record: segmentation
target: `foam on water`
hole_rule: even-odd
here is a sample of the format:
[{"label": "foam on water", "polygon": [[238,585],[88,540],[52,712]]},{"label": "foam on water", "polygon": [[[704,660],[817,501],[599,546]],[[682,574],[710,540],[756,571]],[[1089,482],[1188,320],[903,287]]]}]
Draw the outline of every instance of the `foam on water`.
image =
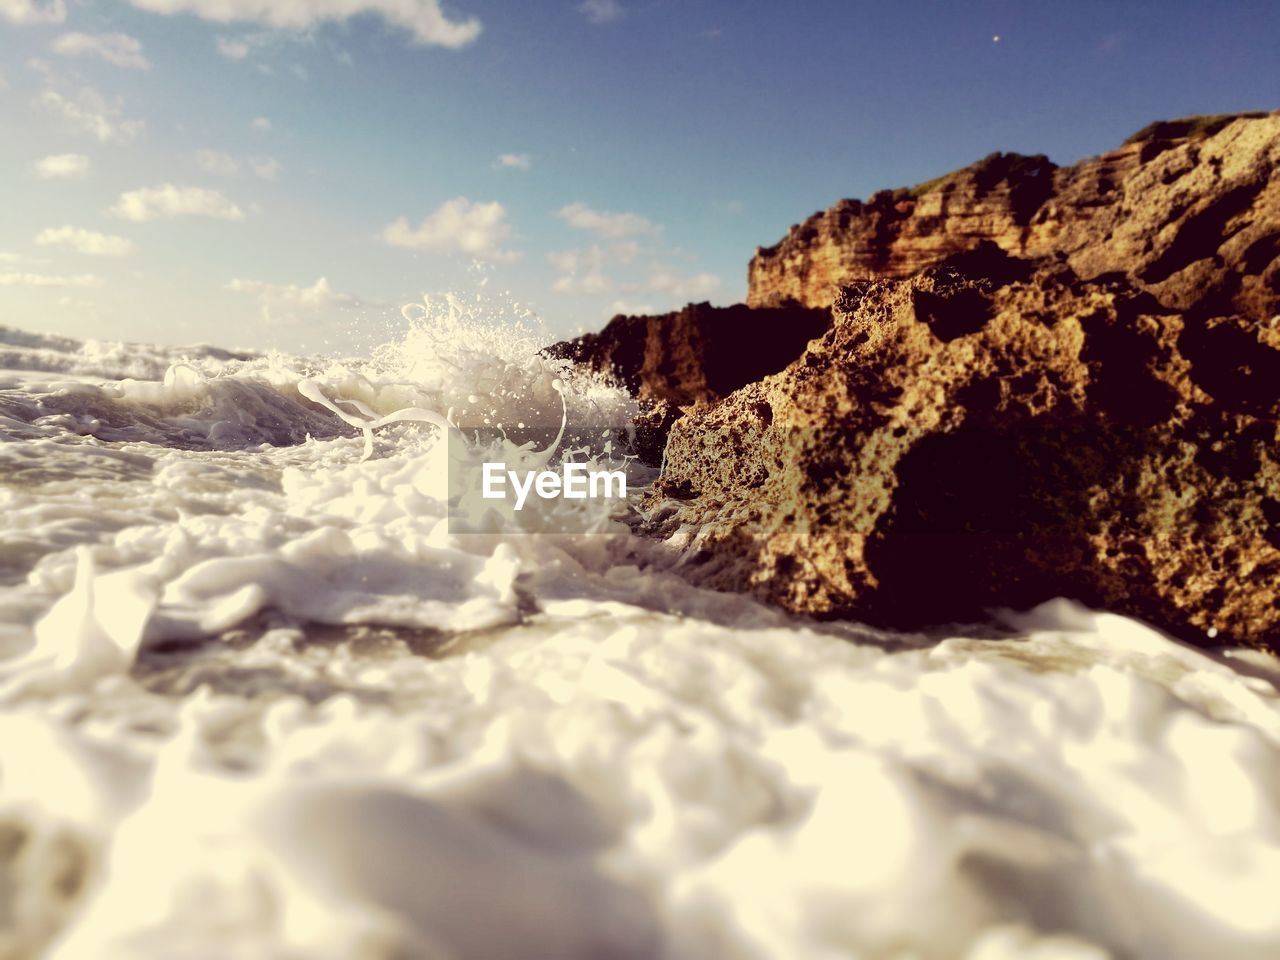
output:
[{"label": "foam on water", "polygon": [[880,958],[1274,957],[1280,949],[1280,666],[1264,656],[1193,651],[1135,622],[1060,601],[946,638],[890,634],[850,624],[816,624],[687,585],[660,546],[638,541],[608,508],[588,535],[528,535],[504,525],[479,536],[449,532],[447,458],[488,454],[444,439],[483,425],[532,456],[550,456],[545,427],[565,429],[558,450],[626,423],[634,409],[622,391],[539,356],[537,333],[475,324],[458,302],[412,310],[406,339],[361,362],[98,344],[0,330],[0,620],[0,957],[89,958]]}]

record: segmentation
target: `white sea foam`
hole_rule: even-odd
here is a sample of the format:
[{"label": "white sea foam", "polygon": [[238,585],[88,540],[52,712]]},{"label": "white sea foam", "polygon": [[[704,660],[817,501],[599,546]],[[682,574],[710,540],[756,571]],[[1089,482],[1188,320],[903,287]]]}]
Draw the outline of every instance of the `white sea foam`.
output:
[{"label": "white sea foam", "polygon": [[536,337],[474,324],[456,302],[441,315],[415,310],[406,340],[364,362],[97,345],[0,329],[0,625],[0,957],[87,958],[845,958],[1272,958],[1280,951],[1280,665],[1261,654],[1211,655],[1184,647],[1132,621],[1058,601],[971,635],[926,638],[796,620],[738,597],[697,590],[606,510],[588,536],[531,535],[506,525],[463,537],[449,531],[446,433],[486,425],[532,452],[547,450],[546,428],[564,426],[570,441],[612,430],[633,411],[623,393],[539,356]]}]

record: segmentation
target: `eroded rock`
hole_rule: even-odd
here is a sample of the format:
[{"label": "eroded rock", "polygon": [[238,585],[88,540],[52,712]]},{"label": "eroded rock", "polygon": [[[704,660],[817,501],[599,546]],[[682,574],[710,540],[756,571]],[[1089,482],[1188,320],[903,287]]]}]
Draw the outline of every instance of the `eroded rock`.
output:
[{"label": "eroded rock", "polygon": [[760,309],[739,305],[716,308],[705,302],[659,316],[616,316],[602,330],[545,348],[549,356],[563,357],[616,378],[641,400],[642,412],[635,422],[635,452],[645,463],[660,464],[669,428],[687,406],[714,403],[744,385],[779,370],[801,353],[809,340],[822,334],[831,324],[830,310],[788,304]]},{"label": "eroded rock", "polygon": [[680,406],[716,401],[744,385],[783,368],[802,351],[809,340],[822,334],[830,324],[830,310],[786,304],[757,309],[740,304],[716,308],[705,302],[687,306],[676,312],[654,316],[617,315],[601,331],[552,345],[544,351],[551,356],[569,358],[592,369],[616,376],[635,396]]},{"label": "eroded rock", "polygon": [[1247,114],[1236,117],[1195,118],[1150,125],[1117,150],[1060,169],[1043,157],[998,154],[915,189],[880,192],[865,203],[848,199],[796,226],[779,244],[758,250],[749,267],[748,303],[761,306],[788,299],[811,306],[831,305],[842,286],[861,279],[902,278],[987,240],[1018,256],[1036,258],[1063,255],[1074,271],[1084,279],[1122,272],[1170,308],[1206,314],[1235,313],[1262,322],[1280,312],[1280,115]]},{"label": "eroded rock", "polygon": [[1280,330],[1246,315],[1219,317],[1168,308],[1142,284],[1113,274],[1082,281],[1067,259],[1030,264],[988,245],[903,280],[866,281],[841,288],[831,329],[784,370],[744,387],[711,408],[692,411],[671,428],[664,476],[650,496],[652,534],[674,538],[702,583],[756,594],[795,611],[854,617],[899,627],[977,618],[990,606],[1025,607],[1060,594],[1145,619],[1192,641],[1277,646],[1280,633]]}]

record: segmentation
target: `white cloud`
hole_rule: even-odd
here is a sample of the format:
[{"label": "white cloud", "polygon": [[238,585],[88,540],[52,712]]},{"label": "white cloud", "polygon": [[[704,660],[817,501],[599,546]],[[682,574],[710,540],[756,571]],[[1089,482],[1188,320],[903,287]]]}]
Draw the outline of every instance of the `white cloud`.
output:
[{"label": "white cloud", "polygon": [[240,167],[239,161],[227,153],[213,150],[203,149],[196,152],[196,161],[199,168],[204,172],[220,176],[234,176],[238,174]]},{"label": "white cloud", "polygon": [[384,228],[382,237],[389,245],[411,249],[463,254],[489,262],[504,262],[516,259],[518,254],[503,249],[501,245],[509,239],[511,231],[503,205],[497,202],[475,203],[464,197],[458,197],[444,203],[424,219],[416,229],[412,229],[404,216]]},{"label": "white cloud", "polygon": [[68,276],[28,273],[0,273],[0,286],[59,287],[93,287],[102,285],[102,279],[94,275],[87,274]]},{"label": "white cloud", "polygon": [[274,284],[261,281],[234,279],[226,286],[230,291],[257,296],[263,320],[269,322],[287,322],[299,320],[327,309],[350,309],[362,305],[362,301],[353,295],[333,290],[326,278],[321,277],[310,287]]},{"label": "white cloud", "polygon": [[54,52],[64,56],[74,57],[87,56],[96,57],[120,67],[138,69],[149,69],[151,65],[142,52],[142,43],[135,38],[122,33],[91,35],[72,31],[57,38],[51,46]]},{"label": "white cloud", "polygon": [[345,21],[357,15],[371,14],[381,16],[384,20],[409,32],[419,44],[459,48],[473,42],[481,32],[482,24],[475,17],[453,22],[440,9],[439,0],[284,0],[136,0],[128,0],[134,7],[162,14],[191,13],[203,19],[219,23],[250,22],[278,28],[305,30],[327,21]]},{"label": "white cloud", "polygon": [[531,169],[532,163],[532,159],[530,155],[526,153],[504,153],[499,156],[495,162],[495,166],[499,168],[510,169],[516,169],[524,171]]},{"label": "white cloud", "polygon": [[22,254],[4,251],[0,251],[0,264],[6,264],[13,265],[22,264],[45,265],[50,261],[43,259],[35,258]]},{"label": "white cloud", "polygon": [[291,73],[299,80],[306,82],[309,78],[309,72],[306,67],[300,64],[294,64],[289,67]]},{"label": "white cloud", "polygon": [[560,293],[580,295],[596,295],[611,291],[615,285],[603,269],[608,263],[630,264],[640,252],[639,244],[634,241],[621,241],[606,246],[596,245],[547,253],[547,260],[561,275],[553,281],[552,289]]},{"label": "white cloud", "polygon": [[66,20],[66,0],[46,0],[42,3],[35,0],[0,0],[0,18],[20,25],[39,24],[59,24]]},{"label": "white cloud", "polygon": [[273,157],[257,157],[249,159],[249,164],[255,175],[264,180],[275,180],[282,167],[281,163]]},{"label": "white cloud", "polygon": [[613,288],[612,280],[602,271],[609,254],[601,246],[593,246],[589,248],[555,251],[547,254],[547,260],[561,275],[552,283],[552,289],[560,293],[579,295],[593,295],[607,292]]},{"label": "white cloud", "polygon": [[574,228],[591,231],[601,237],[614,239],[634,235],[658,235],[662,228],[636,213],[615,213],[595,210],[580,202],[576,202],[561,208],[556,215]]},{"label": "white cloud", "polygon": [[615,300],[609,307],[610,316],[615,316],[620,314],[632,316],[653,314],[655,311],[654,307],[648,304],[635,304],[626,302],[619,300]]},{"label": "white cloud", "polygon": [[100,319],[100,305],[93,301],[64,294],[56,300],[56,305],[62,308],[76,310],[83,320],[86,316],[95,320]]},{"label": "white cloud", "polygon": [[547,254],[547,261],[561,273],[568,274],[600,269],[605,261],[605,251],[600,246],[594,246],[590,248],[554,251]]},{"label": "white cloud", "polygon": [[35,243],[40,246],[66,246],[86,255],[121,257],[134,253],[134,244],[126,238],[94,232],[86,229],[70,226],[64,226],[59,228],[47,228],[35,237]]},{"label": "white cloud", "polygon": [[126,144],[133,141],[145,126],[143,120],[124,120],[122,101],[118,98],[110,102],[93,88],[84,86],[73,100],[53,90],[45,90],[35,101],[47,110],[62,117],[76,127],[95,136],[101,142],[112,142]]},{"label": "white cloud", "polygon": [[219,53],[224,57],[231,60],[241,60],[247,57],[251,48],[249,43],[243,40],[223,37],[217,37],[216,42],[216,47]]},{"label": "white cloud", "polygon": [[25,66],[33,72],[37,74],[47,83],[52,83],[56,79],[54,68],[50,62],[40,57],[31,57],[26,60]]},{"label": "white cloud", "polygon": [[613,260],[624,264],[632,262],[641,252],[640,246],[636,241],[628,240],[612,243],[607,250],[608,256]]},{"label": "white cloud", "polygon": [[257,116],[250,123],[250,127],[255,130],[262,132],[270,132],[273,128],[272,122],[266,116]]},{"label": "white cloud", "polygon": [[664,267],[655,266],[653,273],[649,277],[647,288],[651,290],[666,293],[674,297],[689,300],[694,300],[707,297],[720,287],[720,278],[710,273],[699,273],[689,277],[683,277]]},{"label": "white cloud", "polygon": [[268,156],[240,158],[225,152],[205,149],[196,152],[196,163],[203,172],[217,176],[236,176],[241,172],[242,166],[246,165],[253,175],[265,180],[275,180],[282,168],[281,163],[273,157]]},{"label": "white cloud", "polygon": [[623,16],[624,10],[618,0],[585,0],[578,8],[592,24],[599,24],[618,20]]},{"label": "white cloud", "polygon": [[37,161],[34,166],[36,175],[42,179],[81,179],[88,175],[91,160],[83,154],[65,154],[49,155]]},{"label": "white cloud", "polygon": [[120,218],[138,222],[189,215],[234,221],[244,220],[244,215],[241,209],[217,191],[191,186],[177,186],[167,183],[157,187],[145,188],[123,193],[117,202],[108,212]]},{"label": "white cloud", "polygon": [[613,282],[608,276],[598,271],[594,271],[579,275],[566,275],[558,277],[553,283],[552,288],[555,292],[574,295],[597,295],[609,292],[613,289]]}]

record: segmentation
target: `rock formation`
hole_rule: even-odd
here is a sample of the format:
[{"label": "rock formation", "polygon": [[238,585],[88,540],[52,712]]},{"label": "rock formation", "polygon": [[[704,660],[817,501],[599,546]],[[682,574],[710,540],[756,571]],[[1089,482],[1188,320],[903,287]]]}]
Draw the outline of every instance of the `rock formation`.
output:
[{"label": "rock formation", "polygon": [[740,387],[779,370],[801,353],[809,340],[822,334],[830,324],[830,310],[785,303],[757,309],[741,305],[714,307],[704,301],[661,316],[615,316],[601,331],[550,346],[544,351],[552,357],[566,357],[595,370],[615,375],[633,394],[644,400],[664,401],[676,407],[716,401]]},{"label": "rock formation", "polygon": [[678,547],[692,575],[709,586],[748,591],[797,612],[853,617],[900,628],[980,617],[992,606],[1026,607],[1061,594],[1151,622],[1194,642],[1280,646],[1280,116],[1254,114],[1154,123],[1111,153],[1060,169],[1044,157],[998,154],[926,185],[836,204],[751,260],[749,308],[697,306],[658,318],[617,317],[604,331],[552,349],[615,374],[651,405],[639,429],[653,459],[666,439],[664,475],[648,495],[644,530]]},{"label": "rock formation", "polygon": [[[1060,594],[1142,618],[1194,641],[1276,645],[1280,636],[1280,330],[1244,316],[1213,317],[1168,309],[1138,283],[1115,274],[1082,281],[1065,259],[1035,264],[1012,258],[990,242],[905,280],[865,281],[843,287],[836,300],[834,326],[788,367],[676,422],[668,440],[666,472],[651,496],[650,532],[680,544],[704,584],[754,593],[795,611],[855,617],[898,627],[976,617],[991,605],[1024,607]],[[1177,235],[1160,240],[1164,250],[1178,248]],[[1225,158],[1222,177],[1236,167]]]},{"label": "rock formation", "polygon": [[748,304],[759,306],[790,300],[811,306],[830,306],[843,284],[864,279],[906,277],[948,256],[987,240],[1020,257],[1036,258],[1063,254],[1074,271],[1085,280],[1119,271],[1171,308],[1212,313],[1237,313],[1258,321],[1280,313],[1280,115],[1250,114],[1153,123],[1116,150],[1061,169],[1044,157],[998,154],[915,189],[880,192],[865,202],[846,200],[798,225],[776,246],[758,249],[750,264]]}]

